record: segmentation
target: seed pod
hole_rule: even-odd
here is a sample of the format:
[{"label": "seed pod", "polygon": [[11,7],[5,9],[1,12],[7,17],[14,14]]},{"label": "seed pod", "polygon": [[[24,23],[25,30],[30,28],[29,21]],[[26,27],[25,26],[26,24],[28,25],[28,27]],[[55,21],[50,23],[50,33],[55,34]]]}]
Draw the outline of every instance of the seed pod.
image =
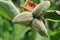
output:
[{"label": "seed pod", "polygon": [[33,17],[37,17],[41,15],[43,11],[47,10],[49,8],[50,4],[50,2],[48,1],[44,1],[46,2],[43,2],[39,4],[33,9],[32,14],[35,16]]},{"label": "seed pod", "polygon": [[46,37],[48,36],[47,31],[44,24],[42,20],[40,20],[34,19],[32,23],[32,27],[40,34],[43,36],[47,36]]},{"label": "seed pod", "polygon": [[33,17],[31,13],[29,12],[23,12],[19,14],[12,20],[13,23],[17,23],[26,24],[30,24],[30,23],[33,19]]}]

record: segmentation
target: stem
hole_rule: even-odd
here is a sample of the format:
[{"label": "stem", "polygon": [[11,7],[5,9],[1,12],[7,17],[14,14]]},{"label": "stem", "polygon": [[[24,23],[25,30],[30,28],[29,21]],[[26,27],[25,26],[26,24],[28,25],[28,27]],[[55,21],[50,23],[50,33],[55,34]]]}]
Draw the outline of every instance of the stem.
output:
[{"label": "stem", "polygon": [[35,35],[36,33],[34,29],[32,27],[32,40],[35,40]]}]

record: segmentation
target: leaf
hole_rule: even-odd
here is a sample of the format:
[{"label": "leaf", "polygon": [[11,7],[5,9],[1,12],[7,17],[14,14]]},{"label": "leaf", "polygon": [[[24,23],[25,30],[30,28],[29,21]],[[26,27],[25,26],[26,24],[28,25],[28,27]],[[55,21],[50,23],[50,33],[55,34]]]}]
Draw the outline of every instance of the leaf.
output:
[{"label": "leaf", "polygon": [[0,0],[1,1],[12,1],[10,0]]},{"label": "leaf", "polygon": [[40,3],[40,0],[30,0],[33,1],[34,3],[38,3],[36,4]]},{"label": "leaf", "polygon": [[[25,25],[18,25],[18,24],[14,25],[13,32],[12,34],[13,37],[12,37],[12,40],[24,40],[28,38],[25,38],[25,35],[27,31],[31,29],[29,27],[26,27]],[[24,38],[25,38],[25,39]]]},{"label": "leaf", "polygon": [[50,2],[48,1],[44,1],[46,2],[43,2],[39,4],[33,9],[32,14],[37,17],[41,15],[43,12],[44,11],[45,11],[49,8],[50,4]]},{"label": "leaf", "polygon": [[0,36],[0,40],[4,40],[1,38]]},{"label": "leaf", "polygon": [[44,24],[42,20],[40,20],[34,19],[32,23],[32,26],[34,29],[35,30],[40,34],[43,36],[47,36],[46,37],[48,36],[47,31]]},{"label": "leaf", "polygon": [[60,11],[56,11],[57,14],[60,15]]},{"label": "leaf", "polygon": [[44,18],[49,21],[58,22],[60,22],[60,15],[58,14],[57,14],[56,10],[51,10],[49,11],[44,14]]},{"label": "leaf", "polygon": [[60,15],[60,11],[56,10],[49,10],[45,12],[55,12],[59,15]]},{"label": "leaf", "polygon": [[11,1],[0,1],[0,14],[8,19],[10,19],[15,18],[13,17],[20,13],[19,11]]},{"label": "leaf", "polygon": [[26,24],[30,24],[33,19],[33,17],[31,13],[29,12],[22,12],[22,13],[17,15],[12,21],[14,23],[19,23]]},{"label": "leaf", "polygon": [[4,32],[3,36],[4,38],[4,40],[10,40],[10,36],[9,32]]},{"label": "leaf", "polygon": [[60,31],[55,31],[57,32],[52,32],[52,33],[50,37],[51,40],[60,40]]},{"label": "leaf", "polygon": [[20,0],[20,3],[21,5],[24,4],[25,0]]},{"label": "leaf", "polygon": [[43,37],[37,33],[36,35],[35,33],[35,40],[50,40],[49,36],[47,39],[47,37]]}]

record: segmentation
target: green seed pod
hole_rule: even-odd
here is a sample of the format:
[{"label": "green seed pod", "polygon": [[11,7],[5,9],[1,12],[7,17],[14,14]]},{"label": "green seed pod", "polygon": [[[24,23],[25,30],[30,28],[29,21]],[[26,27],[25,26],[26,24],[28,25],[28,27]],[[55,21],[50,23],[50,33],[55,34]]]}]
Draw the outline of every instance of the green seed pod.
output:
[{"label": "green seed pod", "polygon": [[42,20],[40,20],[34,19],[32,23],[32,27],[40,34],[43,36],[47,36],[46,37],[48,36],[47,31],[44,24]]},{"label": "green seed pod", "polygon": [[44,1],[46,2],[43,2],[39,4],[33,9],[32,14],[35,16],[33,17],[37,17],[40,16],[43,12],[44,11],[45,11],[49,8],[50,4],[50,2],[48,1]]},{"label": "green seed pod", "polygon": [[17,23],[26,24],[30,24],[33,19],[33,17],[31,13],[29,12],[23,12],[19,14],[12,20],[13,23]]}]

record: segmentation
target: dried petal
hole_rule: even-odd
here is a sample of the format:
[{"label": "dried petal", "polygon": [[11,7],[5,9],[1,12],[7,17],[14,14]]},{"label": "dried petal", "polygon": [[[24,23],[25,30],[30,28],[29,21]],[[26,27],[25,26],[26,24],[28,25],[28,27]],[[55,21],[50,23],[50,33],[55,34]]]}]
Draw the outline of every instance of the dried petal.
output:
[{"label": "dried petal", "polygon": [[37,4],[31,1],[28,1],[28,2],[32,8],[36,7],[37,5]]},{"label": "dried petal", "polygon": [[17,23],[26,24],[30,24],[30,23],[33,19],[33,17],[31,13],[29,12],[22,12],[22,13],[17,15],[12,21],[13,23]]},{"label": "dried petal", "polygon": [[32,11],[36,6],[37,4],[29,0],[26,0],[25,4],[22,6],[20,4],[20,8],[23,10],[21,11],[25,11],[32,12]]},{"label": "dried petal", "polygon": [[27,7],[20,5],[20,7],[22,11],[26,11],[30,12],[34,9],[31,7]]},{"label": "dried petal", "polygon": [[47,31],[44,24],[42,20],[40,20],[34,19],[32,23],[32,27],[40,34],[43,36],[47,36],[46,37],[48,36]]}]

